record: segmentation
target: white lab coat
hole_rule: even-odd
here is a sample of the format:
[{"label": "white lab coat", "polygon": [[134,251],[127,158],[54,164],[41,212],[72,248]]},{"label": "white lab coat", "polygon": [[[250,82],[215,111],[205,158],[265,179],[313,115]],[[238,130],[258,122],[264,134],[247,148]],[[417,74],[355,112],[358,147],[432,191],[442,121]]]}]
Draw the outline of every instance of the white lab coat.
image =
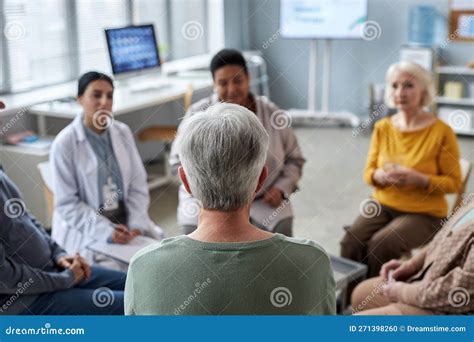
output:
[{"label": "white lab coat", "polygon": [[[79,114],[74,121],[59,133],[52,146],[50,160],[53,181],[54,209],[52,228],[52,237],[69,253],[81,253],[88,261],[93,262],[93,253],[86,249],[89,244],[96,240],[106,241],[111,235],[113,231],[113,224],[106,218],[100,214],[100,208],[98,188],[98,163],[96,155],[86,137],[82,122],[83,116]],[[114,120],[113,126],[109,127],[112,145],[121,172],[123,184],[123,198],[128,217],[128,228],[133,229],[140,229],[143,234],[159,239],[163,237],[163,231],[152,222],[148,214],[150,199],[146,180],[147,176],[136,146],[132,132],[126,124]]]},{"label": "white lab coat", "polygon": [[[259,224],[264,226],[269,230],[273,231],[276,225],[283,220],[293,216],[291,196],[297,189],[297,185],[302,173],[302,169],[305,162],[293,131],[290,127],[277,127],[273,122],[272,114],[279,112],[279,108],[265,96],[255,96],[256,114],[268,133],[270,141],[266,164],[269,170],[269,174],[265,183],[257,198],[252,204],[250,210],[250,217]],[[177,216],[179,225],[197,225],[200,212],[199,202],[186,192],[182,184],[179,190],[179,202]],[[262,195],[272,187],[275,187],[283,192],[288,198],[278,208],[274,208],[263,201]],[[215,94],[192,105],[186,113],[185,119],[197,112],[205,110],[210,106],[219,102],[218,96]],[[173,173],[177,174],[177,170],[181,163],[179,159],[179,147],[175,139],[172,146],[169,162]]]}]

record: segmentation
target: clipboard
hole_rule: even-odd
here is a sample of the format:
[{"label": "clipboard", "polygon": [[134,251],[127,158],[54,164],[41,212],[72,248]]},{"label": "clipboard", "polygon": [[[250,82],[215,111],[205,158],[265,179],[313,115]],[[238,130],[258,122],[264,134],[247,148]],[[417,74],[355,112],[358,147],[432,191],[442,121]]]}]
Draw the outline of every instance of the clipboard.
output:
[{"label": "clipboard", "polygon": [[100,241],[96,241],[91,244],[86,248],[96,253],[101,254],[111,258],[124,264],[128,265],[133,256],[139,251],[147,246],[159,243],[160,241],[149,237],[143,236],[137,236],[127,244],[119,244],[111,243]]}]

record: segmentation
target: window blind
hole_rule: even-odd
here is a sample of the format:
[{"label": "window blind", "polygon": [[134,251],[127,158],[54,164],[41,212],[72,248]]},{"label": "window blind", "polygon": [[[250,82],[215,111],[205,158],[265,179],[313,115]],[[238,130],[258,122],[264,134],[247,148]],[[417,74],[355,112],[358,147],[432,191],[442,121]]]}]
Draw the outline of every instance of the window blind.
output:
[{"label": "window blind", "polygon": [[66,7],[66,0],[44,0],[38,1],[16,0],[3,0],[4,29],[3,34],[4,43],[7,50],[7,54],[10,77],[11,91],[17,91],[44,85],[61,82],[70,78],[69,52]]}]

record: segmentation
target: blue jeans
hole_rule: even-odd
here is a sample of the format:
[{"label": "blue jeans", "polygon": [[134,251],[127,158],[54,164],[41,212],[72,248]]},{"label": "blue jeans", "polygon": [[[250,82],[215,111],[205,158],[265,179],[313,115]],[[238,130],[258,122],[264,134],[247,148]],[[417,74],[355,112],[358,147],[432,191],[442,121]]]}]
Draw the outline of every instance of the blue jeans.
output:
[{"label": "blue jeans", "polygon": [[122,272],[92,266],[90,278],[79,283],[70,289],[41,294],[30,306],[21,313],[21,315],[124,315],[124,291],[126,274]]}]

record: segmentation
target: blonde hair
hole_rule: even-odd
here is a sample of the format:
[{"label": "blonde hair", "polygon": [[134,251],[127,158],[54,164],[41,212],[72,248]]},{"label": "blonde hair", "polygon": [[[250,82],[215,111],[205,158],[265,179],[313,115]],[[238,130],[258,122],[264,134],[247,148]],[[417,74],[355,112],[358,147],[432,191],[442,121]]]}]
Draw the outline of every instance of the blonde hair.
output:
[{"label": "blonde hair", "polygon": [[403,72],[407,73],[411,75],[420,82],[424,92],[423,99],[421,103],[421,107],[429,106],[433,103],[435,96],[436,92],[434,84],[432,77],[432,73],[424,68],[418,64],[410,61],[402,61],[393,64],[388,68],[385,79],[386,84],[385,89],[385,103],[390,107],[394,108],[395,106],[393,95],[393,90],[391,84],[391,82],[395,74]]}]

